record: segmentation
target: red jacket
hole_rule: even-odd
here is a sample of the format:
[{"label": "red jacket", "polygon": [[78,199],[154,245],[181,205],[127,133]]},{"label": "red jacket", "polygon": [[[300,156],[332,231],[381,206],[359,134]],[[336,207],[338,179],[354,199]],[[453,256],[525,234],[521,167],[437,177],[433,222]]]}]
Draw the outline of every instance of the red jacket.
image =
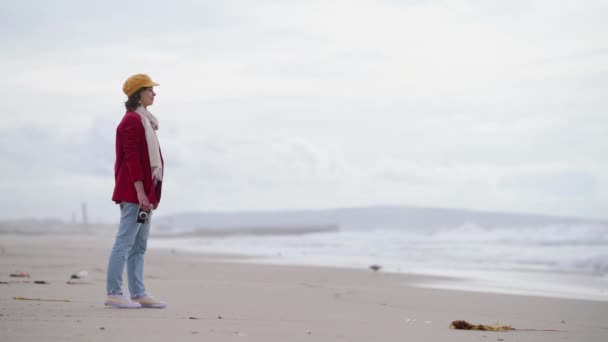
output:
[{"label": "red jacket", "polygon": [[[148,153],[148,148],[143,124],[139,114],[131,111],[127,111],[117,128],[116,139],[115,185],[112,200],[118,203],[123,202],[139,203],[134,184],[138,180],[142,181],[150,202],[157,208],[161,197],[162,181],[155,186],[152,181],[150,161]],[[164,169],[164,161],[161,154],[161,160]]]}]

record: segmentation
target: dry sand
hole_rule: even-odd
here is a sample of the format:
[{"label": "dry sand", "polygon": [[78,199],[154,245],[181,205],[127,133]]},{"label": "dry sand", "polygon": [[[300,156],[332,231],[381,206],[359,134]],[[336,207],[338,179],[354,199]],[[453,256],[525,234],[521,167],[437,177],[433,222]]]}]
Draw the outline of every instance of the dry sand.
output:
[{"label": "dry sand", "polygon": [[[368,270],[353,270],[307,267],[257,265],[242,263],[237,258],[225,263],[220,257],[173,253],[169,251],[149,250],[146,259],[146,286],[153,294],[169,303],[168,309],[148,309],[124,310],[104,307],[106,262],[113,238],[108,235],[6,235],[0,235],[0,280],[10,284],[0,284],[0,341],[265,341],[578,341],[608,341],[608,302],[601,302],[425,289],[407,286],[423,280],[420,276],[390,274]],[[510,325],[517,328],[554,329],[561,332],[520,331],[500,332],[457,331],[448,328],[451,321],[460,319],[475,323]],[[70,275],[81,270],[88,270],[92,285],[67,285]],[[9,273],[18,270],[30,272],[31,278],[10,278]],[[70,300],[65,302],[15,300],[14,297]],[[33,284],[34,279],[48,281],[48,285]]]}]

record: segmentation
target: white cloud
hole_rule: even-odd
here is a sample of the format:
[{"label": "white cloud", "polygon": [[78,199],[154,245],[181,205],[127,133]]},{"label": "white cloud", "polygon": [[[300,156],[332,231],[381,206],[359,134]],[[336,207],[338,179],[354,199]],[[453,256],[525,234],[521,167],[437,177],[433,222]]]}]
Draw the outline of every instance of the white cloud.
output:
[{"label": "white cloud", "polygon": [[608,193],[605,93],[608,82],[608,42],[603,15],[608,7],[602,0],[568,4],[549,1],[384,1],[318,1],[299,2],[255,1],[187,1],[105,2],[101,5],[77,1],[7,3],[0,6],[0,37],[5,47],[0,58],[0,89],[3,93],[0,150],[2,192],[16,199],[0,210],[0,217],[31,215],[30,202],[42,207],[61,189],[47,215],[69,217],[81,200],[69,196],[89,198],[91,209],[99,208],[99,219],[114,220],[111,202],[114,130],[123,112],[121,86],[126,75],[146,71],[159,82],[157,103],[151,110],[161,118],[160,139],[168,166],[163,208],[170,211],[204,209],[246,209],[286,207],[320,207],[363,204],[414,204],[603,217]]}]

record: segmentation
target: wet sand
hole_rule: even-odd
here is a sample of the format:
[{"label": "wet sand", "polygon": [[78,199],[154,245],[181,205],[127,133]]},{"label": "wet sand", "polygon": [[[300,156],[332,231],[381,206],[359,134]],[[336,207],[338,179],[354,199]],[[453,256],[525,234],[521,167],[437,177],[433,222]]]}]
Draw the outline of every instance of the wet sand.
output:
[{"label": "wet sand", "polygon": [[[260,265],[240,262],[239,258],[226,258],[216,255],[193,255],[161,250],[149,250],[146,259],[145,281],[149,291],[170,304],[167,309],[122,310],[104,307],[106,264],[112,241],[111,234],[16,235],[3,233],[0,237],[0,281],[9,283],[0,285],[0,341],[113,341],[134,339],[148,341],[457,341],[608,341],[608,303],[604,302],[493,294],[420,288],[406,285],[430,281],[420,276],[335,268]],[[555,332],[531,331],[489,332],[451,330],[448,326],[452,320],[466,320],[472,323],[511,325],[515,328],[551,329]],[[87,269],[89,275],[85,280],[94,284],[66,285],[72,273]],[[30,278],[15,278],[8,275],[17,270],[30,272]],[[67,300],[67,302],[18,300],[14,297],[38,299]],[[38,279],[50,284],[33,284]]]}]

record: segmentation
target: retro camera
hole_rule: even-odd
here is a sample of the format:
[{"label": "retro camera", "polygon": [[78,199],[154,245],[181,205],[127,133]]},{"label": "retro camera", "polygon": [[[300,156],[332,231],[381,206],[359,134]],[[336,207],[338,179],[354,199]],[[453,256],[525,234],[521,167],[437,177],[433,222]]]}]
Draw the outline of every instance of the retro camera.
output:
[{"label": "retro camera", "polygon": [[137,222],[140,223],[147,223],[150,215],[150,211],[145,211],[143,208],[139,208],[137,215]]}]

